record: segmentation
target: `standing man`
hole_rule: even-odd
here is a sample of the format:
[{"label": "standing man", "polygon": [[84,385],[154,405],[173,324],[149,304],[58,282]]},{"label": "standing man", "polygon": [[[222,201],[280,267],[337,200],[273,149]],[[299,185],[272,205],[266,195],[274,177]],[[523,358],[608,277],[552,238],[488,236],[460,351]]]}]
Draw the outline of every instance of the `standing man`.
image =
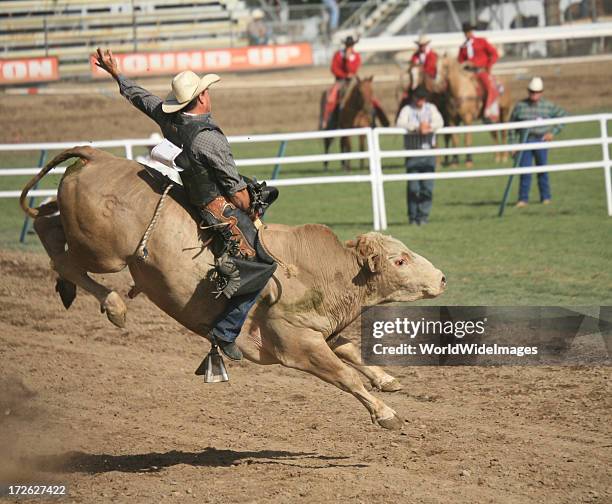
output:
[{"label": "standing man", "polygon": [[421,35],[416,41],[417,49],[413,54],[411,58],[411,66],[418,65],[422,65],[424,73],[433,79],[435,79],[437,72],[437,54],[429,46],[431,39],[425,35]]},{"label": "standing man", "polygon": [[214,230],[216,239],[212,247],[215,258],[218,291],[228,299],[226,308],[210,331],[212,341],[216,341],[227,357],[239,361],[243,355],[235,343],[249,311],[277,266],[268,258],[261,258],[255,248],[257,229],[255,223],[261,213],[251,202],[251,193],[257,201],[266,192],[256,195],[237,171],[228,141],[222,131],[212,120],[209,87],[220,80],[219,76],[210,73],[201,78],[190,70],[179,73],[172,81],[172,92],[163,100],[121,75],[111,51],[97,49],[96,64],[110,74],[118,83],[120,93],[133,105],[157,123],[166,139],[182,149],[175,159],[176,165],[182,169],[180,175],[190,202],[199,212],[204,226]]},{"label": "standing man", "polygon": [[469,69],[475,72],[485,91],[486,96],[485,105],[483,113],[484,117],[493,122],[498,122],[500,113],[498,101],[499,93],[491,74],[492,66],[498,59],[498,53],[495,47],[482,37],[475,37],[473,31],[476,28],[470,23],[463,23],[462,27],[466,39],[460,48],[458,56],[459,63],[463,63],[468,62],[470,65]]},{"label": "standing man", "polygon": [[[396,125],[407,130],[404,140],[405,150],[421,150],[425,151],[435,146],[435,132],[444,126],[443,119],[436,106],[427,101],[428,93],[424,87],[420,86],[414,91],[412,103],[403,107],[399,114]],[[407,186],[407,200],[409,224],[423,225],[427,224],[432,206],[434,180],[410,180]],[[435,171],[435,157],[423,152],[423,156],[406,158],[406,173],[426,173]]]},{"label": "standing man", "polygon": [[[528,97],[516,104],[509,120],[511,122],[563,117],[567,114],[563,109],[549,101],[542,98],[544,87],[542,79],[535,76],[528,85]],[[545,142],[550,141],[561,131],[563,125],[554,125],[529,128],[526,139],[527,143]],[[515,154],[518,158],[520,167],[531,167],[534,159],[537,166],[543,166],[547,164],[547,149],[534,149],[536,150],[519,151]],[[521,208],[526,207],[528,203],[532,174],[525,174],[520,176],[519,198],[516,207]],[[544,204],[551,204],[551,194],[548,173],[538,173],[538,184],[540,195],[540,201]],[[522,139],[525,130],[516,130],[509,133],[513,142],[515,135]]]},{"label": "standing man", "polygon": [[329,121],[340,100],[352,78],[356,76],[361,65],[361,58],[360,54],[356,52],[354,47],[357,42],[352,36],[348,36],[343,42],[345,48],[337,51],[332,58],[331,71],[335,78],[335,82],[332,87],[328,90],[321,125],[322,129],[326,129]]}]

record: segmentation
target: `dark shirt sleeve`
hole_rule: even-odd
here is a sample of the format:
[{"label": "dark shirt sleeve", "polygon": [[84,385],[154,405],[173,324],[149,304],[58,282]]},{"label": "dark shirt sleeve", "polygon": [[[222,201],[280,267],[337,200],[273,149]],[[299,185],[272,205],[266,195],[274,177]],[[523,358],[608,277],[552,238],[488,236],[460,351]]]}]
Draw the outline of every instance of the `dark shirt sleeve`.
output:
[{"label": "dark shirt sleeve", "polygon": [[134,82],[124,76],[120,75],[117,80],[119,87],[120,93],[133,105],[155,121],[160,126],[167,121],[167,115],[162,110],[162,99],[139,86]]},{"label": "dark shirt sleeve", "polygon": [[192,144],[192,150],[194,157],[211,170],[221,189],[229,195],[232,195],[241,190],[246,188],[246,184],[238,172],[234,160],[229,143],[224,135],[217,131],[214,130],[210,131],[204,131],[197,135]]}]

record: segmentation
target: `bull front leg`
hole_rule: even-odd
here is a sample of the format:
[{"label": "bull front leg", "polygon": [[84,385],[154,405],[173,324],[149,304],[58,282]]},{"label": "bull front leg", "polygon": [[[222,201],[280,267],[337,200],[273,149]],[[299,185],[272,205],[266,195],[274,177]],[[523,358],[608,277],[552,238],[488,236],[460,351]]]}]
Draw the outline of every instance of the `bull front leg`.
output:
[{"label": "bull front leg", "polygon": [[350,393],[364,405],[370,414],[372,422],[386,429],[397,430],[401,429],[404,423],[397,413],[382,401],[371,394],[365,389],[357,372],[342,361],[330,348],[320,332],[302,327],[296,327],[285,321],[280,321],[278,319],[261,328],[264,348],[277,359],[284,366],[308,372],[346,392]]},{"label": "bull front leg", "polygon": [[370,383],[372,387],[383,392],[396,392],[402,389],[402,384],[395,378],[384,371],[381,367],[375,366],[367,366],[363,364],[359,350],[355,344],[342,336],[337,336],[329,346],[338,357],[364,375]]}]

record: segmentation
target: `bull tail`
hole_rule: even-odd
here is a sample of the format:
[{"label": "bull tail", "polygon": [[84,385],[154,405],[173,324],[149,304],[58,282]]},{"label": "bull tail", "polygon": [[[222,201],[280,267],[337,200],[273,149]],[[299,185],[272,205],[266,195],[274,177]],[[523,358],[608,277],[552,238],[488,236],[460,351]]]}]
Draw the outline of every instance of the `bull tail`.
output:
[{"label": "bull tail", "polygon": [[30,208],[27,202],[27,195],[31,188],[36,184],[55,167],[64,161],[77,156],[83,163],[89,162],[92,158],[94,150],[90,147],[84,146],[86,147],[76,147],[66,150],[59,154],[46,164],[37,175],[34,176],[25,186],[22,191],[20,198],[20,205],[23,211],[30,217],[35,218],[40,215],[40,210],[37,208]]}]

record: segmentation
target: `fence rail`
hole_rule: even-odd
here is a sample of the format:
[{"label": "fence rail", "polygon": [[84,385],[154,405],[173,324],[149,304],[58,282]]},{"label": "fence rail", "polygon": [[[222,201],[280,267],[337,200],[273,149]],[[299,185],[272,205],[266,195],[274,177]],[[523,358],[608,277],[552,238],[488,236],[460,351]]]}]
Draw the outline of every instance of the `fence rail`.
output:
[{"label": "fence rail", "polygon": [[[361,135],[367,138],[367,150],[362,152],[257,158],[236,160],[237,166],[252,166],[326,162],[346,160],[369,160],[369,174],[305,177],[276,179],[272,182],[278,186],[291,186],[344,183],[370,183],[371,190],[373,226],[375,230],[387,229],[387,219],[384,189],[385,182],[392,182],[414,180],[459,179],[517,175],[531,173],[570,171],[592,169],[603,169],[608,215],[612,216],[612,183],[610,149],[611,140],[609,136],[607,123],[612,120],[612,114],[596,114],[513,123],[452,127],[443,128],[437,133],[469,133],[506,130],[515,130],[560,124],[597,123],[600,131],[599,136],[592,138],[563,140],[523,144],[479,146],[427,150],[428,155],[469,154],[495,153],[545,148],[549,149],[591,146],[601,146],[601,160],[558,164],[539,167],[521,168],[492,168],[434,173],[404,174],[384,174],[382,164],[384,159],[412,157],[422,155],[423,151],[395,150],[386,150],[381,147],[381,137],[388,135],[404,135],[406,131],[400,128],[363,128],[326,131],[228,137],[229,143],[285,142],[295,140],[310,140]],[[102,148],[123,148],[127,159],[134,159],[134,147],[151,146],[158,142],[150,138],[101,141],[88,143],[78,142],[51,142],[31,144],[0,144],[0,152],[41,151],[41,165],[48,151],[71,148],[79,144]],[[0,169],[0,176],[30,176],[39,172],[41,167],[26,168],[10,168]],[[49,196],[56,194],[55,190],[36,189],[29,192],[30,197]],[[20,196],[20,190],[0,191],[0,198],[16,198]],[[66,168],[58,167],[54,173],[63,173]]]}]

